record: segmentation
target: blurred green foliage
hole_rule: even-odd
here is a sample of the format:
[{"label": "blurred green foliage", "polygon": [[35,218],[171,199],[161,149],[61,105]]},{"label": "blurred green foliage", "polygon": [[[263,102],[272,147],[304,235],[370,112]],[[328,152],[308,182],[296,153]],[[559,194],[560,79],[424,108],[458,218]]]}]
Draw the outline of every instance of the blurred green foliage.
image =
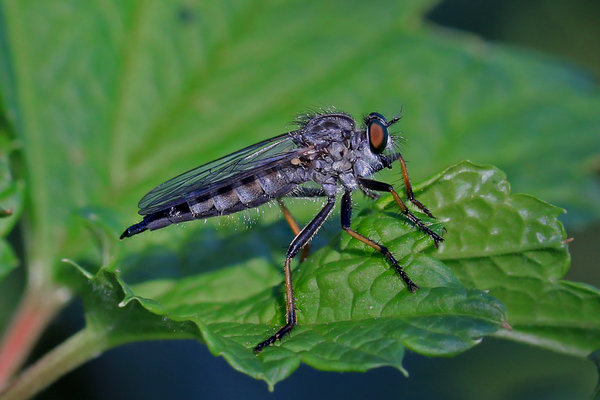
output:
[{"label": "blurred green foliage", "polygon": [[13,179],[9,164],[9,156],[14,150],[14,144],[10,142],[5,131],[0,128],[0,281],[14,268],[18,265],[18,260],[11,246],[3,239],[12,229],[19,217],[22,207],[22,195],[23,187],[22,183]]}]

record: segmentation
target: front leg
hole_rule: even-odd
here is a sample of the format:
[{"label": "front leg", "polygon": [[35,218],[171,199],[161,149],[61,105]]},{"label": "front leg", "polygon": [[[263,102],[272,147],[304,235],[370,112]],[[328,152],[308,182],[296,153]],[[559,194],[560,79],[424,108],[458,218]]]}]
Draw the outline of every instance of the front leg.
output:
[{"label": "front leg", "polygon": [[419,288],[407,275],[396,259],[387,248],[351,229],[351,221],[352,205],[351,192],[348,191],[343,195],[341,205],[341,227],[353,237],[368,245],[383,254],[389,261],[406,284],[409,291],[413,293]]},{"label": "front leg", "polygon": [[373,180],[362,178],[358,181],[365,187],[372,190],[391,193],[395,201],[398,205],[405,216],[416,226],[434,240],[434,244],[436,248],[438,247],[440,242],[444,240],[443,238],[434,232],[428,227],[408,209],[395,190],[392,185],[385,183]]},{"label": "front leg", "polygon": [[402,156],[402,155],[398,153],[398,158],[400,162],[403,178],[408,199],[416,206],[420,209],[426,214],[430,217],[435,218],[429,210],[419,201],[415,198],[413,193],[412,186],[408,173],[405,161]]}]

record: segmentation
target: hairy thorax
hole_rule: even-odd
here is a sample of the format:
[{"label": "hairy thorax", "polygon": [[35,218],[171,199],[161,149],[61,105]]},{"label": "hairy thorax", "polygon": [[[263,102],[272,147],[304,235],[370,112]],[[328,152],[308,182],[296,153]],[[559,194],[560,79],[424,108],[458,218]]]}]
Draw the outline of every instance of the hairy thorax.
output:
[{"label": "hairy thorax", "polygon": [[348,115],[340,113],[331,115],[312,117],[296,134],[294,139],[298,145],[311,148],[301,158],[294,160],[301,169],[297,172],[299,180],[304,182],[313,181],[321,185],[327,195],[334,196],[340,186],[347,190],[354,190],[358,188],[358,178],[368,176],[382,169],[384,166],[380,159],[372,154],[364,130],[357,130],[355,120]]}]

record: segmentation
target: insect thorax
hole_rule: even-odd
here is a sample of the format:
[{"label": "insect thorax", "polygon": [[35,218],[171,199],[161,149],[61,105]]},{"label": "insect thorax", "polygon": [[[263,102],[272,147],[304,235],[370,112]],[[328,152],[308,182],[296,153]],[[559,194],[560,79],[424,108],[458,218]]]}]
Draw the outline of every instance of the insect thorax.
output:
[{"label": "insect thorax", "polygon": [[346,190],[354,190],[358,188],[358,178],[371,175],[384,167],[381,157],[373,153],[370,149],[365,130],[356,128],[356,121],[348,114],[338,113],[340,114],[317,115],[309,119],[295,134],[294,139],[298,145],[310,149],[296,161],[302,168],[304,175],[304,181],[313,181],[321,185],[327,195],[334,196],[340,185]]}]

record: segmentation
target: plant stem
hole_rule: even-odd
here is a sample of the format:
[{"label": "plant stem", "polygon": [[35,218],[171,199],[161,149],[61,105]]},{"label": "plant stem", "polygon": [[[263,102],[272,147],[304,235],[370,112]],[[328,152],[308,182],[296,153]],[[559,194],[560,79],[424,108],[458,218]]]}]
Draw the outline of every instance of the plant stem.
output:
[{"label": "plant stem", "polygon": [[30,283],[2,339],[0,346],[0,391],[6,385],[9,380],[19,369],[25,361],[35,343],[49,322],[71,296],[64,289],[53,287],[39,287]]},{"label": "plant stem", "polygon": [[84,329],[74,335],[44,356],[31,366],[25,370],[10,383],[3,392],[0,392],[0,400],[8,400],[27,399],[32,397],[40,391],[67,373],[89,360],[93,358],[107,348],[107,342],[103,336],[89,329]]}]

